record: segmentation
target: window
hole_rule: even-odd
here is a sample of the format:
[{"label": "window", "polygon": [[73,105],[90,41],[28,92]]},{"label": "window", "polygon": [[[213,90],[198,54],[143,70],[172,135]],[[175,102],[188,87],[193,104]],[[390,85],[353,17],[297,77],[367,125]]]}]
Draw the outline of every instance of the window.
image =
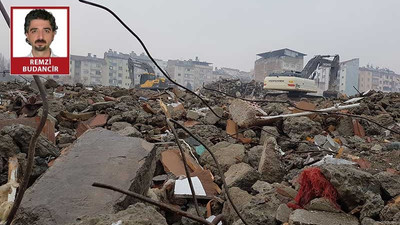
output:
[{"label": "window", "polygon": [[122,73],[118,73],[118,77],[122,77]]},{"label": "window", "polygon": [[178,72],[178,76],[181,76],[180,72],[179,74]]},{"label": "window", "polygon": [[113,73],[109,73],[109,77],[112,77],[113,75]]},{"label": "window", "polygon": [[96,76],[97,75],[101,75],[101,72],[99,71],[95,71]]},{"label": "window", "polygon": [[122,66],[119,66],[118,69],[121,70],[122,70]]},{"label": "window", "polygon": [[112,70],[113,70],[113,66],[109,66],[109,69]]}]

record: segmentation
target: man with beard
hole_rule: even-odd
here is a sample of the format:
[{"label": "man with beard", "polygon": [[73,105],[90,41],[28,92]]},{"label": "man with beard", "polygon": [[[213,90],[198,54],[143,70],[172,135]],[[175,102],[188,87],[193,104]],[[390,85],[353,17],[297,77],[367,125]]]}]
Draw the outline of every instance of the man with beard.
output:
[{"label": "man with beard", "polygon": [[32,46],[31,52],[27,57],[56,57],[50,47],[55,35],[58,28],[56,24],[55,17],[49,12],[43,9],[34,9],[27,14],[25,18],[25,22],[24,26],[26,38],[27,43]]}]

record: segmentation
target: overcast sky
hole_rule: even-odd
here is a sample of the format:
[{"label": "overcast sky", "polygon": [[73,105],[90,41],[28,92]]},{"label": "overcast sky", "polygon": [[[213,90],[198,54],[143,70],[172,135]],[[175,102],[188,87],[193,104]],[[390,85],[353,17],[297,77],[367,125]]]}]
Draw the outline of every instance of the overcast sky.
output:
[{"label": "overcast sky", "polygon": [[[148,0],[144,1],[110,0],[94,1],[110,8],[126,22],[142,39],[154,57],[162,60],[175,59],[188,60],[198,56],[201,61],[207,61],[218,67],[228,67],[249,71],[254,68],[256,54],[283,48],[287,48],[307,54],[306,61],[316,54],[340,54],[342,61],[360,57],[360,67],[369,64],[381,67],[387,67],[400,74],[400,12],[400,0],[247,0]],[[1,0],[9,13],[10,6],[70,6],[71,16],[71,54],[80,55],[95,54],[101,57],[110,48],[117,51],[127,53],[134,51],[138,53],[144,52],[135,38],[131,35],[106,11],[72,0]],[[2,17],[0,23],[0,52],[9,57],[9,30]]]}]

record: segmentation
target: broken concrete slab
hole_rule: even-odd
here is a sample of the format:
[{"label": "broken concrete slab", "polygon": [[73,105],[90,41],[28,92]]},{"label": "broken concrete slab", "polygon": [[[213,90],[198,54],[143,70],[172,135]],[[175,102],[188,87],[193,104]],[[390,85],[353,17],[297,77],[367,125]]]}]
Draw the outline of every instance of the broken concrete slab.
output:
[{"label": "broken concrete slab", "polygon": [[322,129],[320,123],[316,122],[305,116],[300,116],[302,117],[290,117],[285,119],[283,123],[283,131],[293,140],[297,141],[301,140],[305,140],[307,136],[312,137],[320,133]]},{"label": "broken concrete slab", "polygon": [[279,147],[274,137],[268,137],[264,143],[263,150],[260,161],[258,169],[258,171],[261,175],[261,180],[266,181],[270,183],[276,182],[280,182],[285,174],[284,170],[282,166],[282,163],[277,153],[277,150]]},{"label": "broken concrete slab", "polygon": [[398,195],[400,195],[400,175],[386,172],[381,172],[373,176],[377,179],[378,179],[381,184],[384,191],[392,198],[393,198]]},{"label": "broken concrete slab", "polygon": [[133,199],[117,192],[91,187],[92,182],[97,182],[109,184],[141,194],[146,193],[150,185],[155,165],[155,152],[153,145],[141,139],[121,136],[111,131],[100,128],[96,128],[85,133],[75,142],[71,145],[66,153],[57,158],[53,166],[49,168],[43,176],[27,190],[14,224],[53,225],[71,223],[83,215],[92,216],[104,213],[112,213],[117,209],[124,208],[133,203]]},{"label": "broken concrete slab", "polygon": [[193,110],[188,110],[186,116],[187,119],[191,120],[195,120],[199,119],[200,116],[199,113]]},{"label": "broken concrete slab", "polygon": [[100,215],[88,216],[81,218],[79,222],[74,223],[69,225],[89,225],[87,224],[95,225],[99,225],[103,224],[112,225],[136,224],[163,225],[167,225],[165,218],[153,207],[147,206],[143,203],[137,203],[131,206],[125,210],[119,212],[115,214],[108,214]]},{"label": "broken concrete slab", "polygon": [[268,137],[275,137],[275,138],[279,136],[279,133],[276,127],[274,126],[263,126],[262,129],[260,138],[259,143],[261,145],[263,145],[265,141]]},{"label": "broken concrete slab", "polygon": [[[228,142],[224,141],[218,143],[210,148],[210,149],[214,154],[220,165],[223,172],[226,172],[229,168],[232,165],[243,161],[245,148],[243,145],[239,144],[232,144]],[[210,154],[207,151],[202,154],[200,158],[201,160],[205,165],[205,167],[210,169],[211,170],[213,174],[217,175],[218,173],[218,169],[217,171],[216,165]]]},{"label": "broken concrete slab", "polygon": [[[35,129],[31,127],[19,124],[13,124],[15,125],[4,127],[0,132],[2,134],[7,134],[12,137],[14,142],[20,148],[21,152],[26,153],[28,152],[29,145],[31,137],[35,133]],[[55,146],[53,142],[50,141],[46,138],[39,136],[38,141],[36,145],[36,150],[35,155],[43,158],[48,156],[52,156],[56,157],[60,155],[59,149]]]},{"label": "broken concrete slab", "polygon": [[342,213],[336,213],[320,211],[309,211],[302,209],[297,209],[290,215],[289,220],[289,225],[320,225],[324,224],[335,225],[359,225],[359,223],[358,219],[354,216]]},{"label": "broken concrete slab", "polygon": [[259,179],[259,175],[257,171],[252,167],[249,165],[245,163],[239,163],[231,166],[225,174],[226,180],[228,187],[231,187],[235,186],[240,188],[243,190],[250,190],[252,185]]},{"label": "broken concrete slab", "polygon": [[289,217],[290,215],[293,211],[294,210],[290,208],[286,205],[288,204],[280,204],[278,208],[275,216],[276,220],[282,223],[288,222],[289,221]]},{"label": "broken concrete slab", "polygon": [[325,198],[316,198],[312,200],[304,207],[304,208],[308,210],[317,211],[323,211],[330,212],[339,213],[342,211],[336,207],[329,199]]},{"label": "broken concrete slab", "polygon": [[[38,127],[41,118],[38,116],[34,117],[32,117],[11,119],[1,119],[0,122],[0,129],[4,128],[6,126],[10,126],[16,124],[20,124],[31,127],[35,129]],[[41,130],[41,135],[45,136],[47,139],[54,143],[55,143],[55,124],[51,119],[47,119],[42,131]]]},{"label": "broken concrete slab", "polygon": [[245,162],[249,164],[253,167],[257,169],[258,169],[259,164],[262,153],[264,148],[262,145],[258,145],[253,147],[248,151],[246,152],[246,156],[244,160]]},{"label": "broken concrete slab", "polygon": [[[209,111],[208,111],[205,116],[204,118],[206,122],[206,124],[213,125],[217,123],[220,119],[220,118],[216,116],[213,112]],[[224,112],[223,108],[221,107],[213,107],[214,112],[219,116],[222,117]]]},{"label": "broken concrete slab", "polygon": [[111,129],[113,131],[119,131],[125,129],[127,127],[131,127],[132,125],[130,123],[126,122],[116,122],[112,124]]},{"label": "broken concrete slab", "polygon": [[330,182],[335,188],[338,192],[342,207],[346,211],[350,211],[357,207],[365,204],[368,199],[373,199],[375,194],[380,196],[380,184],[378,180],[373,177],[370,173],[360,170],[350,165],[343,165],[325,164],[320,167],[323,174]]},{"label": "broken concrete slab", "polygon": [[136,129],[136,128],[132,126],[128,126],[123,129],[116,132],[123,136],[136,137],[142,137],[142,136],[141,132]]}]

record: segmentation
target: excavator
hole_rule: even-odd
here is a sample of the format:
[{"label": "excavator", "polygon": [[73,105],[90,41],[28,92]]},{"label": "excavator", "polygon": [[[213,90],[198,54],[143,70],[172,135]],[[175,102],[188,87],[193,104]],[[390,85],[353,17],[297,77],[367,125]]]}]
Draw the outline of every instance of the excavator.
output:
[{"label": "excavator", "polygon": [[134,68],[139,68],[148,72],[140,74],[140,76],[139,87],[145,89],[161,90],[166,89],[170,87],[170,81],[165,78],[161,78],[155,75],[154,69],[147,63],[136,60],[132,58],[128,58],[128,66],[131,82],[131,88],[135,86],[135,79]]},{"label": "excavator", "polygon": [[[304,68],[301,72],[293,71],[286,71],[282,73],[273,73],[268,76],[264,79],[264,89],[271,90],[288,91],[290,95],[294,96],[298,96],[303,95],[309,93],[317,93],[318,89],[314,79],[316,76],[316,70],[321,66],[330,66],[329,81],[327,90],[323,92],[323,97],[337,97],[338,93],[336,90],[339,68],[340,70],[339,59],[339,55],[318,55],[309,60]],[[328,58],[334,58],[331,60]]]}]

